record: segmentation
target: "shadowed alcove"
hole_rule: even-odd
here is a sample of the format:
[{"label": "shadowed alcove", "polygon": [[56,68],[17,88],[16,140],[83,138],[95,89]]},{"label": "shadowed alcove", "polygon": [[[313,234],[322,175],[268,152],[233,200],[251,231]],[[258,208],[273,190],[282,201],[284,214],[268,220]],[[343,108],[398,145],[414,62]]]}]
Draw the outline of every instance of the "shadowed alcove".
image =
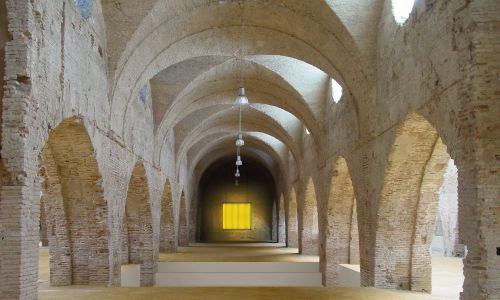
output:
[{"label": "shadowed alcove", "polygon": [[[226,157],[218,160],[208,167],[201,178],[199,185],[199,209],[198,217],[200,242],[272,242],[273,206],[276,200],[276,187],[272,174],[258,160],[248,157],[244,157],[244,166],[240,169],[241,175],[236,185],[234,157]],[[234,219],[249,218],[250,229],[233,229],[223,228],[223,204],[250,203],[250,214],[245,217],[233,215]]]}]

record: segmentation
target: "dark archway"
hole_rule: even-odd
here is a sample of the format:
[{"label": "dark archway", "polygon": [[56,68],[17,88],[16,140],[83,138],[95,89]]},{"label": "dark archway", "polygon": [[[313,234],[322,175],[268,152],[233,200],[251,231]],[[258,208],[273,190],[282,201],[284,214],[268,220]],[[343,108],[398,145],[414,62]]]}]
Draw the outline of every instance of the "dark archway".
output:
[{"label": "dark archway", "polygon": [[[237,185],[234,176],[235,166],[233,157],[226,157],[215,162],[204,172],[199,185],[199,206],[200,241],[205,242],[272,242],[272,223],[273,205],[277,202],[275,181],[269,170],[256,159],[249,157],[243,157],[244,164],[240,171],[241,175]],[[224,230],[222,225],[223,213],[222,207],[224,203],[246,203],[251,202],[251,229],[236,229]]]}]

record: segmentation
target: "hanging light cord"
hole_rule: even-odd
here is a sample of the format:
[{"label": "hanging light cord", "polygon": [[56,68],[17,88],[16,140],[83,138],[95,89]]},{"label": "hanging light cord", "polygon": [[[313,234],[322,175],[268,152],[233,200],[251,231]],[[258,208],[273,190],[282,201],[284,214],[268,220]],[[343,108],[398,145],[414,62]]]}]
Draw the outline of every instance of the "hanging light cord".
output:
[{"label": "hanging light cord", "polygon": [[242,0],[240,3],[241,7],[240,22],[240,87],[244,87],[244,63],[243,59],[244,47],[244,3]]},{"label": "hanging light cord", "polygon": [[[242,0],[240,3],[241,12],[240,17],[240,51],[239,55],[240,71],[240,92],[241,92],[240,96],[244,96],[244,69],[245,65],[243,60],[244,46],[244,3]],[[242,163],[240,159],[240,149],[243,143],[239,144],[240,139],[242,142],[242,103],[239,103],[238,106],[239,113],[238,124],[238,133],[236,145],[236,153],[237,157],[236,164],[236,171],[235,175],[236,179],[236,186],[238,183],[238,179],[240,176],[239,167]]]}]

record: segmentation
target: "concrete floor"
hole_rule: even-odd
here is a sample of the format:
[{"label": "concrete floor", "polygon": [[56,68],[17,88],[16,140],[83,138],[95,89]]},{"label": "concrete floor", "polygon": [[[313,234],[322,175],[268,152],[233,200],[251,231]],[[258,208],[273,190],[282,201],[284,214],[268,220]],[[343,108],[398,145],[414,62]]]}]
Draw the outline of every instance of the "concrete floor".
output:
[{"label": "concrete floor", "polygon": [[180,247],[178,253],[160,253],[159,261],[186,262],[216,262],[220,261],[225,262],[309,262],[319,262],[319,256],[301,255],[298,254],[298,249],[294,248],[282,248],[266,246],[266,244],[252,245],[240,245],[239,247],[222,244],[217,245],[213,244],[206,246],[199,246],[196,243],[193,247]]},{"label": "concrete floor", "polygon": [[[389,300],[422,300],[457,299],[463,282],[461,259],[438,257],[433,259],[433,273],[434,291],[432,295],[399,291],[394,291],[371,288],[114,288],[81,286],[61,287],[49,287],[49,274],[48,251],[45,247],[40,249],[39,290],[39,300],[59,300],[63,299],[80,300],[92,299],[113,300],[123,300],[132,299],[136,300],[175,299],[202,299],[206,300],[217,299],[236,299],[240,300],[263,299],[353,299],[374,300],[378,299]],[[296,253],[296,249],[292,249],[269,247],[253,247],[253,249],[238,247],[231,249],[218,246],[194,247],[180,248],[181,253],[171,254],[161,254],[160,260],[165,261],[317,261],[317,257],[311,256],[301,256]]]}]

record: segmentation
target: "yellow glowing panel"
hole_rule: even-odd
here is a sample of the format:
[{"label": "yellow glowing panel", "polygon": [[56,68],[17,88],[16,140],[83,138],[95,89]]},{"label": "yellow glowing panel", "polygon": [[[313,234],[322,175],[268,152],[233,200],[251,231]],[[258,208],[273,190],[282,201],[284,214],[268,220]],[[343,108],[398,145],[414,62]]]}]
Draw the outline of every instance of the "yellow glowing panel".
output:
[{"label": "yellow glowing panel", "polygon": [[252,217],[252,208],[251,203],[223,203],[223,228],[224,230],[228,229],[249,230],[251,229]]}]

